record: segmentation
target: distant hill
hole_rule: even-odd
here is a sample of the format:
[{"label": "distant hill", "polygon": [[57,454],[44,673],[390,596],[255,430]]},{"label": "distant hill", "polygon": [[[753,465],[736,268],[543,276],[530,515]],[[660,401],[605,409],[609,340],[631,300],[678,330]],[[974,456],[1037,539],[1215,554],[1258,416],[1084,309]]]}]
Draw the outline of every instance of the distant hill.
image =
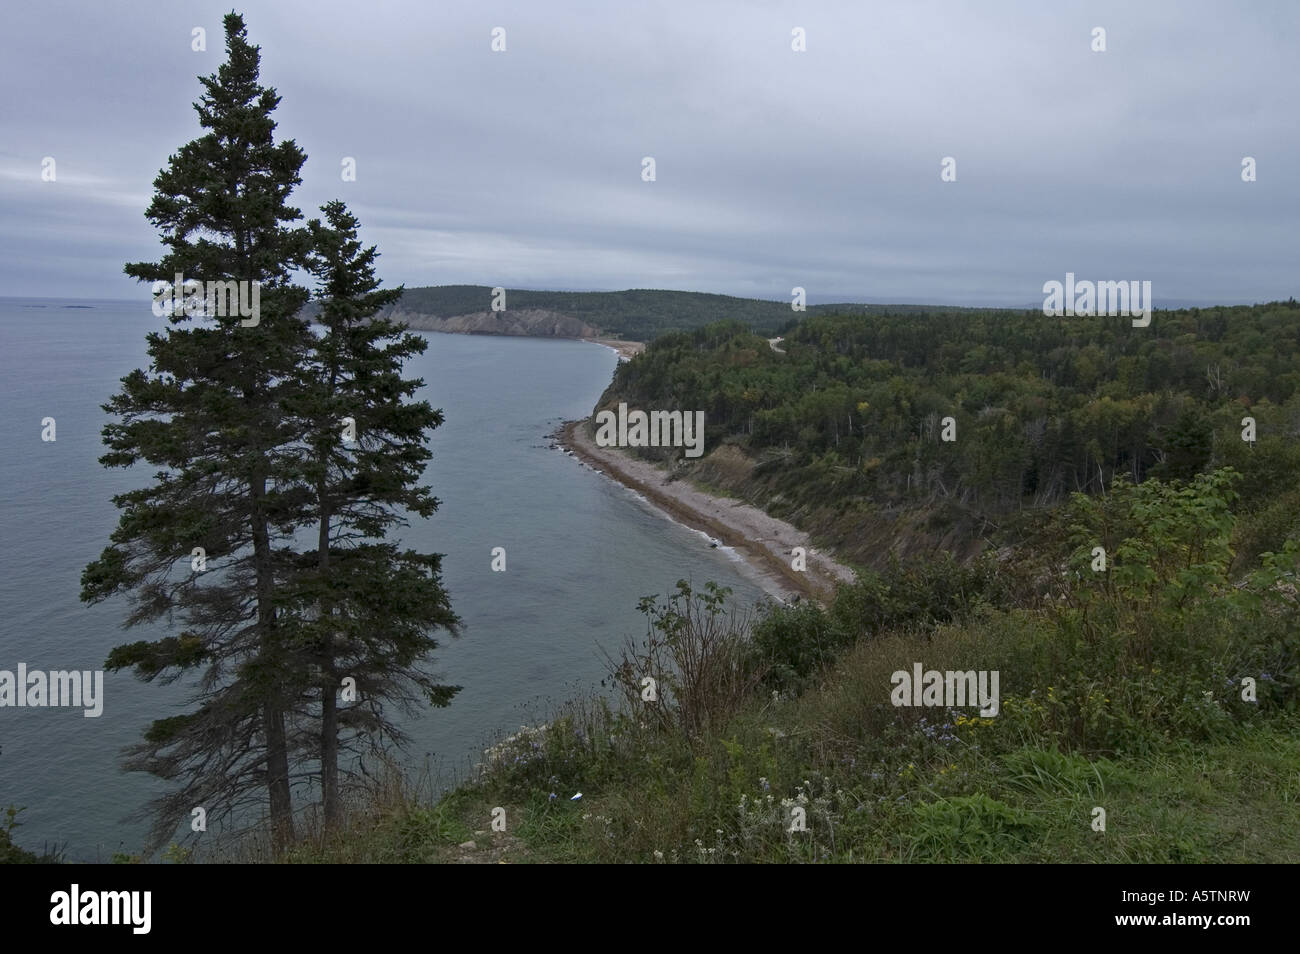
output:
[{"label": "distant hill", "polygon": [[[506,312],[491,312],[492,288],[478,285],[444,285],[406,288],[400,301],[383,314],[402,318],[415,329],[461,333],[545,336],[580,338],[603,337],[648,342],[668,333],[690,331],[721,321],[738,321],[765,337],[786,334],[804,318],[821,315],[846,315],[955,317],[994,311],[1006,313],[1041,310],[1041,303],[1018,308],[908,303],[828,303],[809,305],[804,313],[792,312],[789,300],[766,300],[688,291],[641,289],[607,292],[506,290]],[[1172,301],[1159,303],[1162,308],[1189,307]],[[315,314],[316,304],[308,305],[308,314]]]},{"label": "distant hill", "polygon": [[548,309],[526,308],[509,308],[506,312],[496,313],[482,309],[476,312],[444,316],[408,308],[404,300],[381,312],[382,316],[401,320],[413,329],[451,333],[562,337],[567,338],[599,338],[599,330],[577,318]]},{"label": "distant hill", "polygon": [[809,306],[806,313],[793,313],[789,302],[754,299],[695,292],[641,289],[610,292],[577,292],[506,289],[506,313],[490,313],[492,289],[487,286],[451,285],[408,288],[395,308],[415,327],[430,330],[463,330],[439,327],[420,320],[420,316],[444,320],[473,314],[471,333],[548,334],[582,337],[595,335],[552,331],[494,330],[494,322],[507,322],[514,312],[534,312],[572,319],[606,336],[646,342],[669,332],[688,331],[722,320],[736,320],[763,334],[780,334],[808,314],[881,314],[925,311],[932,314],[966,309],[913,305],[825,304]]}]

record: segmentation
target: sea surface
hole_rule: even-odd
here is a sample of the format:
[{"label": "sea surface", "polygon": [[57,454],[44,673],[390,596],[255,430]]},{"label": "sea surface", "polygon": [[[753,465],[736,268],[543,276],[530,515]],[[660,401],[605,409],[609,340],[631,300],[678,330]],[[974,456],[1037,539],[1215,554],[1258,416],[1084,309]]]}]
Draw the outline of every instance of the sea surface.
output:
[{"label": "sea surface", "polygon": [[[430,348],[406,369],[426,382],[423,395],[447,415],[429,441],[434,456],[425,477],[442,504],[438,513],[399,532],[405,546],[444,554],[444,581],[465,624],[461,638],[445,640],[435,659],[447,682],[465,687],[447,709],[431,709],[403,723],[413,740],[404,754],[409,770],[445,787],[464,777],[482,749],[518,727],[543,721],[557,702],[598,687],[607,670],[600,647],[615,655],[627,636],[642,635],[646,623],[635,607],[642,596],[669,593],[679,578],[729,585],[742,605],[762,598],[760,584],[736,558],[553,446],[550,434],[560,421],[586,416],[609,381],[618,357],[608,348],[579,341],[429,334]],[[103,405],[129,370],[146,366],[145,335],[164,326],[144,296],[140,302],[0,299],[0,669],[100,669],[113,645],[167,634],[163,625],[124,631],[125,599],[88,607],[78,600],[80,572],[101,552],[118,520],[111,496],[149,482],[151,469],[111,470],[99,466]],[[68,860],[108,860],[115,851],[138,852],[148,823],[126,818],[162,789],[158,779],[120,770],[121,752],[154,719],[186,711],[187,686],[146,684],[126,673],[105,673],[103,716],[86,719],[77,708],[0,708],[0,807],[25,806],[13,839],[24,848],[60,847]],[[506,550],[506,572],[490,569],[495,546]],[[43,418],[55,418],[55,441],[42,441]]]}]

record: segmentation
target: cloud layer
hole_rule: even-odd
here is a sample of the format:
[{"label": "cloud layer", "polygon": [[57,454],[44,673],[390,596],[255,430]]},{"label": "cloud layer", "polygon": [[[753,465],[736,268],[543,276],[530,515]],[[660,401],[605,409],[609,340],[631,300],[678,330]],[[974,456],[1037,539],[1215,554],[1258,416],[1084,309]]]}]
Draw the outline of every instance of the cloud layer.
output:
[{"label": "cloud layer", "polygon": [[[784,299],[800,285],[814,302],[846,299],[1023,304],[1041,301],[1041,284],[1073,270],[1080,278],[1150,280],[1160,300],[1257,301],[1296,293],[1300,162],[1300,73],[1294,66],[1300,7],[1290,3],[755,3],[749,2],[559,3],[285,2],[241,4],[251,39],[263,49],[263,79],[283,95],[278,128],[310,155],[296,202],[309,215],[331,197],[347,200],[380,252],[384,280],[411,285],[458,283],[573,289],[662,287]],[[154,176],[175,149],[200,133],[191,104],[222,59],[221,2],[98,4],[54,1],[8,10],[0,77],[7,98],[0,119],[0,295],[148,298],[148,290],[121,275],[122,262],[155,257],[158,238],[143,216]],[[207,52],[191,51],[191,29],[207,29]],[[956,158],[957,181],[940,181],[942,158]],[[507,51],[491,52],[491,29],[505,27]],[[357,180],[340,181],[342,158],[356,158]],[[1240,179],[1245,156],[1257,160],[1258,182]],[[1092,29],[1105,27],[1107,52],[1092,52]],[[41,181],[41,160],[57,161],[57,182]],[[807,52],[790,49],[795,26],[807,32]],[[640,178],[644,156],[656,159],[656,182]]]}]

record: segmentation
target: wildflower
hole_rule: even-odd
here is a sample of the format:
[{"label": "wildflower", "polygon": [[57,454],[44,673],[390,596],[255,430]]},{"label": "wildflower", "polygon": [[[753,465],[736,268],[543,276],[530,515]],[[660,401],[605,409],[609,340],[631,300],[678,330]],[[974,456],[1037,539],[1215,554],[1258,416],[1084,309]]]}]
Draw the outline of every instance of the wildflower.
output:
[{"label": "wildflower", "polygon": [[654,858],[658,861],[664,861],[664,856],[663,852],[659,850],[655,850],[653,853]]},{"label": "wildflower", "polygon": [[555,792],[551,792],[548,797],[548,800],[554,800],[557,796]]}]

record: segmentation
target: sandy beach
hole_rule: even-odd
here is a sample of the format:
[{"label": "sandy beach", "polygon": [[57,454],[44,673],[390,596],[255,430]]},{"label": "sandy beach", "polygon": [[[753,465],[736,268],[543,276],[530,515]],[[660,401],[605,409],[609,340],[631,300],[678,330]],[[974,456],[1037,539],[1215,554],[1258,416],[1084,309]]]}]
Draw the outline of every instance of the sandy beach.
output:
[{"label": "sandy beach", "polygon": [[601,338],[586,338],[582,339],[616,350],[622,360],[628,360],[645,350],[645,342],[627,341],[621,339]]},{"label": "sandy beach", "polygon": [[[651,463],[633,457],[616,448],[598,447],[584,426],[586,421],[566,422],[555,435],[560,444],[595,469],[639,493],[672,518],[715,539],[743,557],[769,593],[788,600],[795,595],[821,600],[828,595],[836,581],[850,581],[855,577],[852,570],[812,547],[808,534],[741,501],[705,493],[685,480],[668,481],[667,472]],[[792,570],[792,549],[800,545],[807,550],[807,571]]]}]

